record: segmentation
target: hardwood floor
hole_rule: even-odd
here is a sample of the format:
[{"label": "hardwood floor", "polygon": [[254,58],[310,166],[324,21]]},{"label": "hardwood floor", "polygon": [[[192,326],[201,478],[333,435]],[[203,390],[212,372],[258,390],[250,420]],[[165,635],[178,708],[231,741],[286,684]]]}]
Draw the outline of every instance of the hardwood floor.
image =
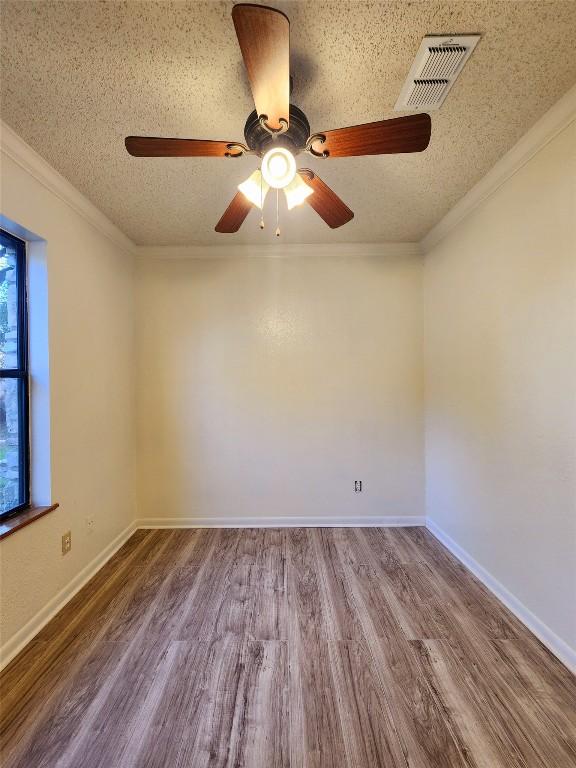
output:
[{"label": "hardwood floor", "polygon": [[576,764],[576,679],[423,528],[383,529],[140,530],[1,674],[3,768],[220,768],[574,768]]}]

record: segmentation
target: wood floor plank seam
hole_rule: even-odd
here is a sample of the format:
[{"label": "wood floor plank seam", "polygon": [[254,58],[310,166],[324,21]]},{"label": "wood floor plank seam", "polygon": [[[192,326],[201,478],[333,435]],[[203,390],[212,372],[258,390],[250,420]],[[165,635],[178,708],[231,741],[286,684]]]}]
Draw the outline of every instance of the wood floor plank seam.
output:
[{"label": "wood floor plank seam", "polygon": [[[65,638],[60,639],[56,642],[46,644],[49,646],[54,645],[57,650],[64,646],[64,657],[68,665],[67,670],[69,675],[58,677],[52,689],[52,699],[57,700],[64,688],[67,680],[77,672],[79,673],[86,662],[90,660],[90,652],[92,647],[99,642],[99,637],[104,637],[108,627],[104,624],[100,624],[96,630],[96,635],[92,637],[86,653],[71,654],[66,652],[75,650],[76,646],[73,642],[69,647],[65,647]],[[100,596],[103,600],[105,595],[114,588],[128,567],[133,566],[133,558],[128,558],[128,564],[125,568],[121,567],[118,570],[120,578],[111,580],[100,592]],[[151,566],[160,556],[169,543],[169,537],[165,537],[154,549],[150,564]],[[49,705],[51,701],[41,702],[41,706],[36,714],[36,723],[41,724],[50,712]],[[25,743],[30,741],[34,734],[34,730],[28,730],[20,736],[19,740],[21,749]],[[89,611],[99,600],[88,601],[86,611],[82,614],[84,618]],[[20,733],[26,728],[26,721],[20,721]],[[78,622],[73,622],[68,630],[69,634],[77,626]],[[58,658],[51,660],[52,665],[58,664]],[[114,679],[114,670],[110,671],[110,679]],[[42,678],[36,680],[37,687]]]},{"label": "wood floor plank seam", "polygon": [[[117,556],[116,554],[88,583],[49,623],[36,637],[35,641],[41,640],[48,628],[56,626],[60,622],[62,616],[72,610],[73,604],[80,604],[84,597],[83,607],[77,612],[73,613],[71,622],[67,626],[67,638],[74,625],[79,624],[95,602],[100,599],[99,591],[91,589],[101,574]],[[4,692],[0,704],[0,717],[5,717],[4,712],[14,713],[14,708],[10,696],[10,677],[15,670],[20,677],[19,694],[21,698],[27,679],[36,680],[40,661],[46,668],[46,659],[37,658],[36,663],[28,664],[23,668],[20,662],[21,658],[27,654],[28,646],[0,673],[0,680],[5,681],[8,693]],[[115,582],[120,580],[123,574],[129,567],[138,550],[150,536],[147,531],[145,536],[140,537],[135,534],[122,548],[126,553],[126,558],[112,574],[108,583],[104,588],[112,586]],[[134,539],[138,542],[136,550],[132,551],[131,543]],[[26,670],[26,678],[22,678],[22,670]]]},{"label": "wood floor plank seam", "polygon": [[[152,616],[156,606],[154,602],[145,607],[137,634],[128,642],[125,654],[119,665],[105,682],[92,704],[91,713],[87,717],[89,724],[100,713],[116,683],[121,682],[121,674],[130,660],[130,654],[133,649],[138,650],[139,640],[143,637],[148,623]],[[78,765],[85,761],[85,756],[83,752],[84,746],[91,737],[88,730],[85,726],[71,748],[67,747],[67,754],[58,762],[63,766],[68,765]],[[154,554],[150,567],[158,560],[169,543],[168,538],[164,545]],[[205,558],[205,567],[209,566],[209,558]],[[132,691],[126,691],[128,696],[132,695]],[[106,757],[109,764],[111,758]],[[122,725],[122,734],[125,729]],[[95,762],[97,767],[100,762]],[[105,762],[104,766],[109,767]]]},{"label": "wood floor plank seam", "polygon": [[[343,608],[348,613],[353,612],[354,616],[347,619],[347,623],[355,626],[354,639],[347,637],[343,639],[339,637],[333,639],[346,643],[353,641],[359,642],[365,648],[367,656],[374,666],[378,663],[364,637],[356,638],[357,625],[361,625],[359,617],[359,609],[352,594],[346,594],[344,574],[331,533],[330,529],[318,530],[312,534],[319,568],[320,579],[323,589],[325,601],[330,608],[333,624],[337,623],[338,611],[335,604],[339,597],[345,596]],[[383,717],[387,739],[386,750],[386,764],[393,766],[407,765],[390,703],[385,688],[378,674],[374,672],[372,684],[380,690],[384,707]],[[354,768],[357,763],[357,754],[351,754],[351,746],[354,740],[357,750],[368,745],[372,748],[376,746],[365,737],[361,746],[357,735],[351,727],[352,738],[345,738],[344,742],[347,754],[349,768]],[[328,569],[339,574],[331,581],[328,577]],[[341,595],[337,594],[337,587],[331,588],[331,584],[339,585]],[[345,716],[342,711],[345,706],[341,703],[341,721]],[[344,702],[341,694],[338,698],[339,703]],[[355,686],[351,690],[355,693]],[[360,726],[365,725],[360,721]]]},{"label": "wood floor plank seam", "polygon": [[[385,689],[394,692],[391,704],[406,755],[411,766],[443,765],[447,768],[454,766],[469,768],[476,768],[475,762],[468,759],[467,751],[462,748],[461,738],[448,718],[442,719],[437,699],[424,677],[422,668],[383,594],[379,598],[377,611],[387,625],[388,635],[393,641],[395,658],[391,667],[387,667],[387,659],[379,633],[373,621],[367,595],[381,593],[379,586],[371,576],[369,591],[364,583],[358,582],[350,564],[350,580],[356,590],[360,614],[371,649]],[[376,559],[372,554],[365,552],[374,567]],[[396,670],[400,670],[402,680],[398,679]],[[418,706],[423,697],[424,709]],[[354,530],[352,535],[360,533]]]},{"label": "wood floor plank seam", "polygon": [[[41,684],[44,677],[61,665],[63,656],[67,660],[74,645],[70,641],[70,637],[98,602],[102,601],[107,593],[112,591],[121,580],[148,537],[144,537],[132,554],[128,549],[128,556],[104,586],[95,593],[91,592],[92,581],[82,590],[87,598],[77,617],[73,616],[66,628],[55,641],[45,643],[46,654],[37,656],[33,663],[25,666],[17,688],[9,683],[12,670],[17,670],[16,659],[0,674],[0,680],[7,679],[6,692],[2,692],[2,710],[3,734],[0,738],[0,747],[7,730],[18,718],[20,708]],[[61,615],[68,612],[69,605],[65,607],[47,626],[59,624]],[[12,693],[18,691],[18,701],[15,702]],[[75,669],[79,662],[73,660],[71,669]],[[63,677],[58,683],[63,684],[65,679]],[[46,626],[40,636],[47,631]],[[103,632],[103,627],[99,627],[99,632]]]},{"label": "wood floor plank seam", "polygon": [[0,674],[0,762],[4,768],[576,768],[576,678],[425,529],[325,528],[139,530]]}]

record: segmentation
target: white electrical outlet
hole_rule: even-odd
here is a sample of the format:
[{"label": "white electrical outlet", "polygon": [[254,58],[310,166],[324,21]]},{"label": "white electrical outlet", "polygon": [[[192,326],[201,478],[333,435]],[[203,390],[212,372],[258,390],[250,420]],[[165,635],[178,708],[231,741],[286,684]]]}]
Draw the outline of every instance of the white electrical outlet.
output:
[{"label": "white electrical outlet", "polygon": [[92,535],[94,533],[95,529],[95,519],[93,518],[87,518],[86,521],[86,527],[88,535]]}]

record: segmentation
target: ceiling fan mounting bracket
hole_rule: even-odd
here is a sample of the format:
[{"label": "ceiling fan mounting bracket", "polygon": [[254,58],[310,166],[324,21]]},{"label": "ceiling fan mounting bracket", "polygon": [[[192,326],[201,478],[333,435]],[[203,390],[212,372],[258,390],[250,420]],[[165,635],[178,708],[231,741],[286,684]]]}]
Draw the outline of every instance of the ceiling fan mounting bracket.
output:
[{"label": "ceiling fan mounting bracket", "polygon": [[313,171],[311,169],[307,168],[302,168],[298,169],[298,171],[299,176],[304,176],[310,180],[314,179],[315,175]]},{"label": "ceiling fan mounting bracket", "polygon": [[246,143],[253,153],[262,156],[274,144],[285,146],[295,155],[303,149],[310,134],[310,126],[306,116],[296,105],[290,104],[289,111],[289,124],[282,119],[280,120],[282,127],[278,130],[270,129],[266,122],[268,118],[264,115],[259,115],[255,109],[248,117],[244,129],[244,135]]},{"label": "ceiling fan mounting bracket", "polygon": [[329,156],[329,152],[326,150],[319,152],[313,148],[313,143],[318,142],[321,144],[325,143],[326,139],[326,135],[319,133],[315,133],[308,138],[304,147],[304,151],[310,154],[315,157],[320,158],[326,158]]},{"label": "ceiling fan mounting bracket", "polygon": [[289,127],[289,122],[284,118],[279,118],[280,128],[276,129],[268,125],[268,115],[260,115],[258,119],[261,126],[272,135],[273,138],[279,135],[283,134],[287,132]]},{"label": "ceiling fan mounting bracket", "polygon": [[255,153],[247,146],[239,142],[227,143],[227,151],[224,155],[225,157],[236,158],[241,157],[246,154],[253,154]]}]

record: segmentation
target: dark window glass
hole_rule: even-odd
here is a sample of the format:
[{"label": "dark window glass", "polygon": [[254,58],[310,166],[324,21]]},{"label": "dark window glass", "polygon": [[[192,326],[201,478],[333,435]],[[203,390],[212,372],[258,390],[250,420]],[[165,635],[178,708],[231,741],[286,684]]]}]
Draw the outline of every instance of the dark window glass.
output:
[{"label": "dark window glass", "polygon": [[28,412],[28,347],[27,324],[26,269],[26,254],[24,242],[0,230],[0,516],[6,516],[29,505],[29,435]]}]

